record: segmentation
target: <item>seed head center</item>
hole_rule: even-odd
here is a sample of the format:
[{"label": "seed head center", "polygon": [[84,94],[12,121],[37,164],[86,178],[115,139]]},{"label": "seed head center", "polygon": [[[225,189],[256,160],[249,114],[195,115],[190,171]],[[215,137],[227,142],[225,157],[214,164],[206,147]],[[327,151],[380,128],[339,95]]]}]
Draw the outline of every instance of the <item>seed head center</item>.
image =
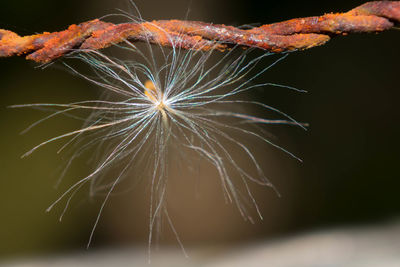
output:
[{"label": "seed head center", "polygon": [[160,111],[161,111],[165,110],[166,106],[166,105],[163,100],[161,100],[157,102],[156,105],[157,109]]}]

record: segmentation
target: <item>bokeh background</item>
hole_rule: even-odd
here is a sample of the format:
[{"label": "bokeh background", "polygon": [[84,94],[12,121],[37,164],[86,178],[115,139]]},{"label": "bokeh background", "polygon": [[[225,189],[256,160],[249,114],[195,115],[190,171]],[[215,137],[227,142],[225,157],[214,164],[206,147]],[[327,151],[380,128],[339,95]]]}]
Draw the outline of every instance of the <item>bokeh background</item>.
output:
[{"label": "bokeh background", "polygon": [[[292,54],[264,75],[263,80],[288,85],[307,90],[308,94],[298,94],[280,90],[267,90],[262,100],[292,115],[299,120],[310,123],[309,131],[285,127],[274,130],[281,144],[303,159],[303,164],[281,153],[265,153],[265,160],[271,166],[269,176],[282,195],[279,199],[271,189],[254,187],[265,220],[252,224],[243,221],[235,207],[224,203],[220,186],[211,179],[206,179],[195,198],[192,181],[183,181],[175,186],[182,196],[173,199],[176,227],[186,245],[229,246],[293,235],[313,230],[348,225],[364,225],[394,220],[400,215],[399,143],[398,102],[400,98],[399,51],[400,31],[393,30],[378,35],[372,34],[338,37],[322,47]],[[73,180],[88,170],[84,162],[73,167],[60,188],[54,188],[64,156],[56,154],[57,146],[48,146],[23,159],[19,157],[40,142],[65,130],[79,127],[81,123],[73,120],[52,120],[24,135],[19,135],[20,131],[43,116],[43,112],[27,109],[9,109],[9,105],[44,102],[62,103],[95,98],[100,94],[99,89],[55,65],[42,69],[36,64],[20,58],[0,59],[0,122],[2,126],[0,142],[0,260],[84,250],[92,226],[99,207],[99,199],[91,200],[84,194],[78,195],[61,224],[57,221],[62,208],[47,214],[45,210]],[[347,11],[364,1],[314,1],[196,0],[134,1],[145,19],[188,19],[235,25],[254,23],[266,24],[296,17],[317,15],[332,11]],[[112,13],[118,13],[115,8],[131,11],[132,7],[127,0],[110,1],[104,0],[35,1],[21,0],[3,3],[0,12],[0,28],[13,30],[21,35],[64,29],[69,24],[81,22]],[[139,189],[133,193],[113,198],[107,206],[95,235],[92,249],[128,245],[145,246],[147,234],[147,196]],[[177,245],[166,229],[165,244]]]}]

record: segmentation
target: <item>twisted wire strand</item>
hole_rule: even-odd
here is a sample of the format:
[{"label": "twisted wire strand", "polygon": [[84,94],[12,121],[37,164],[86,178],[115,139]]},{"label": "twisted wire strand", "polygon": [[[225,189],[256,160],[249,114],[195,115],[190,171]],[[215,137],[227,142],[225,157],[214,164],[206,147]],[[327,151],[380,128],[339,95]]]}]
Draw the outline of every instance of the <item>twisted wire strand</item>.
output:
[{"label": "twisted wire strand", "polygon": [[118,24],[104,22],[98,19],[70,26],[64,31],[31,35],[22,37],[11,31],[0,29],[0,57],[8,57],[16,55],[26,55],[27,59],[42,63],[50,62],[76,49],[89,50],[99,50],[127,40],[132,42],[141,41],[164,46],[173,46],[178,48],[200,50],[208,50],[215,49],[224,51],[233,46],[253,47],[276,53],[299,50],[303,50],[322,45],[329,41],[333,36],[357,33],[379,32],[391,29],[400,22],[400,1],[375,1],[366,3],[345,13],[332,13],[314,17],[298,18],[245,30],[230,26],[213,24],[195,21],[169,20],[157,20],[150,22],[137,22]]}]

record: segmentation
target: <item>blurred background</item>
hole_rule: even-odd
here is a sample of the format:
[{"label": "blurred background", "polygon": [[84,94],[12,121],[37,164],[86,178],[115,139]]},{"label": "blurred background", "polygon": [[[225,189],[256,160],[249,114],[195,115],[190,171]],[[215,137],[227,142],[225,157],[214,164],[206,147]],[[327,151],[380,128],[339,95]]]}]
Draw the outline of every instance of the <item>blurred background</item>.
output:
[{"label": "blurred background", "polygon": [[[255,224],[244,222],[235,206],[224,204],[220,185],[216,179],[205,179],[196,191],[191,180],[176,184],[177,197],[171,199],[175,225],[186,246],[230,247],[294,236],[311,231],[351,226],[355,227],[382,223],[397,219],[400,214],[399,189],[399,140],[398,107],[400,77],[398,72],[400,31],[394,30],[377,35],[373,34],[354,35],[336,38],[324,46],[293,54],[267,72],[262,78],[265,82],[284,84],[307,90],[308,94],[299,94],[278,89],[267,90],[261,100],[311,125],[308,132],[288,127],[275,128],[273,133],[280,138],[278,143],[303,159],[303,164],[277,151],[263,155],[268,165],[268,175],[282,196],[278,197],[271,189],[259,187],[253,188],[264,217],[264,221],[256,220]],[[73,251],[84,251],[89,235],[97,214],[101,199],[90,200],[84,193],[76,197],[62,223],[57,222],[63,207],[46,214],[45,209],[77,178],[88,171],[85,162],[74,166],[58,189],[54,188],[64,158],[56,153],[58,145],[49,145],[23,160],[19,157],[39,143],[66,130],[80,127],[80,121],[53,119],[24,135],[18,134],[46,113],[28,109],[11,109],[6,107],[14,104],[35,103],[63,103],[98,98],[100,89],[54,65],[42,70],[37,64],[15,57],[0,60],[0,122],[2,126],[0,145],[2,152],[0,156],[0,261],[24,257],[48,256]],[[266,24],[297,17],[320,15],[326,12],[339,12],[349,10],[365,1],[316,1],[194,0],[147,1],[137,0],[136,4],[145,19],[190,19],[236,26],[253,23]],[[134,12],[127,0],[110,1],[104,0],[34,1],[7,1],[0,10],[0,28],[12,30],[22,35],[65,29],[69,24],[78,23],[112,13],[117,13],[116,8]],[[148,196],[139,189],[129,194],[114,197],[107,206],[94,237],[92,249],[129,246],[145,247],[147,238]],[[162,244],[178,246],[167,228]]]}]

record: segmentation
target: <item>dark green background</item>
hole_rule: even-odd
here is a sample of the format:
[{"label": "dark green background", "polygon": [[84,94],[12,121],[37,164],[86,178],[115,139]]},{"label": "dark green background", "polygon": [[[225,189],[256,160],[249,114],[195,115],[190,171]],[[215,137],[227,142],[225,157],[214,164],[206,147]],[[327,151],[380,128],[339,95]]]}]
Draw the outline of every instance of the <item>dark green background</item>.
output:
[{"label": "dark green background", "polygon": [[[393,30],[378,35],[372,34],[356,35],[335,38],[325,46],[293,54],[266,74],[266,80],[308,90],[308,94],[282,94],[276,90],[263,99],[268,103],[276,103],[279,108],[299,119],[311,123],[308,132],[283,128],[282,133],[285,146],[305,160],[303,164],[293,163],[291,159],[284,159],[283,166],[288,165],[295,170],[296,175],[286,175],[284,168],[279,176],[290,189],[290,198],[295,200],[291,208],[291,221],[281,234],[287,234],[335,225],[372,223],[396,218],[400,211],[399,191],[400,183],[398,167],[400,162],[398,103],[400,95],[399,49],[400,30]],[[69,249],[84,249],[97,208],[77,202],[62,224],[57,222],[58,211],[48,214],[43,211],[63,191],[52,188],[57,176],[57,167],[62,161],[62,157],[56,156],[55,149],[43,149],[26,159],[20,159],[21,155],[41,141],[52,136],[61,130],[79,127],[79,122],[53,120],[23,136],[17,134],[44,114],[27,109],[7,109],[12,104],[43,102],[70,102],[78,100],[95,98],[98,94],[98,89],[57,67],[50,67],[43,70],[21,58],[0,59],[0,121],[2,128],[0,142],[1,153],[0,160],[0,258],[16,255],[57,252]],[[228,1],[146,1],[137,0],[137,4],[145,19],[183,18],[190,8],[189,19],[236,25],[251,23],[270,23],[296,17],[317,15],[332,11],[347,11],[364,1]],[[0,28],[10,29],[22,35],[38,32],[60,30],[72,23],[77,23],[114,12],[114,7],[127,8],[127,1],[75,1],[34,1],[7,1],[0,9]],[[96,246],[107,244],[107,235],[102,235],[101,228]],[[79,174],[85,166],[79,166],[73,169],[71,176]],[[261,230],[257,236],[267,238]],[[273,179],[279,188],[280,180]]]}]

